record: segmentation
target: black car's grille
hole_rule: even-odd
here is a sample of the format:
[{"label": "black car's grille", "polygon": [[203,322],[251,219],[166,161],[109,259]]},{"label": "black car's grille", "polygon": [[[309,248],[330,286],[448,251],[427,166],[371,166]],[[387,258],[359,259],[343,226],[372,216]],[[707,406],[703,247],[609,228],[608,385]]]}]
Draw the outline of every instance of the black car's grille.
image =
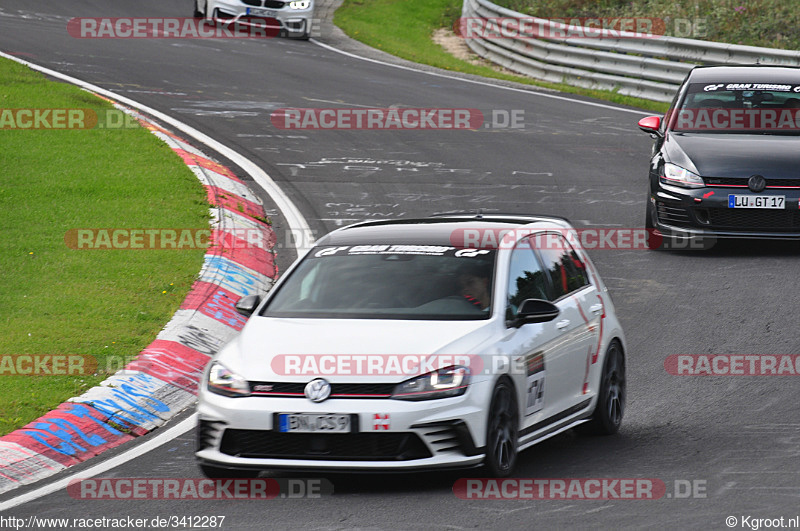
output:
[{"label": "black car's grille", "polygon": [[691,219],[688,211],[684,208],[670,206],[662,202],[657,202],[657,210],[659,221],[669,225],[687,225],[691,224]]},{"label": "black car's grille", "polygon": [[[343,383],[335,383],[331,385],[331,393],[330,398],[367,398],[371,399],[382,398],[389,398],[397,384],[365,384]],[[277,397],[304,397],[304,390],[307,383],[261,382],[250,382],[250,386],[254,396]]]},{"label": "black car's grille", "polygon": [[712,208],[707,210],[711,228],[723,230],[725,229],[785,232],[795,232],[800,231],[800,210],[775,210],[741,209]]},{"label": "black car's grille", "polygon": [[[748,178],[707,177],[704,177],[704,181],[707,186],[717,186],[740,187],[748,188]],[[800,188],[800,179],[778,179],[770,178],[765,180],[767,181],[767,189],[772,188]]]},{"label": "black car's grille", "polygon": [[303,459],[313,460],[400,461],[427,458],[433,456],[416,433],[362,433],[339,434],[282,433],[266,430],[249,430],[227,429],[223,435],[220,450],[224,454],[239,457],[252,458]]}]

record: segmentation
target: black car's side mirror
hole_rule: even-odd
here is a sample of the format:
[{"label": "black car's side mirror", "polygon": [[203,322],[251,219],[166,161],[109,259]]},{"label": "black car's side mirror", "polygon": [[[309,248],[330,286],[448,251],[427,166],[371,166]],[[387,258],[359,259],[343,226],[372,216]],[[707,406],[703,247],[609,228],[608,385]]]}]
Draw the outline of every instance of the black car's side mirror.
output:
[{"label": "black car's side mirror", "polygon": [[549,301],[538,299],[526,299],[520,305],[515,319],[511,325],[518,327],[530,323],[541,323],[551,321],[559,315],[560,311],[556,305]]},{"label": "black car's side mirror", "polygon": [[239,299],[236,303],[235,306],[236,311],[241,314],[248,317],[252,315],[252,314],[261,302],[261,297],[257,295],[249,295]]},{"label": "black car's side mirror", "polygon": [[643,131],[650,134],[654,138],[661,136],[659,130],[661,123],[661,117],[657,116],[648,116],[638,121],[638,127]]}]

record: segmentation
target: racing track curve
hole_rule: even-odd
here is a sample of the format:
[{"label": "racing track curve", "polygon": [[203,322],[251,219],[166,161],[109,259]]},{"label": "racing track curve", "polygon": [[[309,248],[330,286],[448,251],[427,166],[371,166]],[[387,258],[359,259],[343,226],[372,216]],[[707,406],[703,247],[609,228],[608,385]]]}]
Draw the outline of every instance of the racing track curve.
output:
[{"label": "racing track curve", "polygon": [[[580,226],[639,227],[643,218],[649,139],[634,127],[638,114],[484,86],[392,68],[344,56],[310,43],[285,40],[77,40],[65,33],[66,21],[79,16],[190,16],[189,1],[145,0],[136,3],[86,0],[57,4],[40,0],[5,0],[0,11],[0,50],[93,83],[167,113],[235,149],[263,168],[294,201],[317,234],[359,219],[422,216],[451,209],[530,212],[564,215]],[[798,353],[793,282],[799,272],[796,244],[749,244],[720,246],[705,254],[600,250],[590,253],[613,294],[629,343],[629,404],[621,434],[607,439],[584,439],[568,433],[525,452],[518,465],[517,476],[540,478],[661,478],[672,492],[673,480],[706,480],[707,498],[648,501],[461,501],[451,491],[454,479],[476,475],[471,471],[382,476],[327,475],[337,494],[323,499],[262,502],[141,502],[74,500],[62,491],[13,509],[13,516],[85,516],[226,515],[226,529],[261,529],[265,519],[279,528],[417,528],[606,527],[723,527],[726,516],[794,517],[800,495],[798,447],[800,424],[795,408],[798,381],[792,377],[680,377],[667,375],[663,363],[670,354],[737,353]],[[523,129],[462,131],[281,131],[270,125],[270,111],[283,107],[387,106],[474,108],[484,111],[522,109],[525,117]],[[191,432],[110,472],[116,477],[196,477]],[[278,249],[284,266],[293,258],[290,250]],[[285,223],[274,210],[276,230],[280,235]]]}]

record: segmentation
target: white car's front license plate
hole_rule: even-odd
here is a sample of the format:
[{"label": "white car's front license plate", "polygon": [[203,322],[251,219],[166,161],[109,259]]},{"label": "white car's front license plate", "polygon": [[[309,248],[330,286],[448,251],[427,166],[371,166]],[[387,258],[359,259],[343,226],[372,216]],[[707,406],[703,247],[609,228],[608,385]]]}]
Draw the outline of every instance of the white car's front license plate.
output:
[{"label": "white car's front license plate", "polygon": [[345,414],[302,414],[280,413],[279,418],[278,431],[283,432],[316,433],[342,432],[349,433],[351,430],[351,415]]},{"label": "white car's front license plate", "polygon": [[277,12],[273,10],[264,9],[258,8],[247,8],[247,15],[252,16],[258,16],[270,18],[277,18]]},{"label": "white car's front license plate", "polygon": [[771,209],[785,209],[785,196],[763,196],[741,195],[728,195],[728,208]]}]

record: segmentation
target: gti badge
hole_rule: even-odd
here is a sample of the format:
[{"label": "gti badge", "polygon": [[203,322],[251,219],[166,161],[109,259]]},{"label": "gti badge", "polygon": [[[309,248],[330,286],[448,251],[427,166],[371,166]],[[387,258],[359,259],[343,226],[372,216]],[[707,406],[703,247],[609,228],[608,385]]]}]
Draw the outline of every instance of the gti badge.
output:
[{"label": "gti badge", "polygon": [[322,378],[310,381],[305,387],[304,392],[307,398],[314,402],[321,402],[327,399],[331,393],[331,384]]},{"label": "gti badge", "polygon": [[751,191],[758,193],[763,191],[766,187],[766,181],[764,177],[760,175],[752,175],[748,180],[748,186]]}]

